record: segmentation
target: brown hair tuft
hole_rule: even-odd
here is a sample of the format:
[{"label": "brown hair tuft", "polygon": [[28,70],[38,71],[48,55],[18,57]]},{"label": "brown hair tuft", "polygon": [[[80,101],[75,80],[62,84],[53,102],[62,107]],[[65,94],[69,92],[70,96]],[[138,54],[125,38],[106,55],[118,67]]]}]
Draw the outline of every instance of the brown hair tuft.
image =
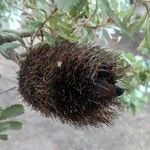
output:
[{"label": "brown hair tuft", "polygon": [[53,46],[50,46],[46,44],[39,48],[35,48],[27,54],[26,60],[22,62],[19,74],[19,90],[25,101],[35,109],[48,117],[55,117],[60,119],[64,123],[68,123],[78,127],[85,126],[91,126],[108,125],[113,122],[114,118],[118,116],[118,111],[121,107],[121,102],[116,98],[123,93],[123,89],[115,85],[120,73],[117,71],[116,62],[115,58],[113,53],[104,49],[102,49],[98,46],[86,45],[88,46],[82,46],[76,43],[71,43],[67,41],[64,41]]}]

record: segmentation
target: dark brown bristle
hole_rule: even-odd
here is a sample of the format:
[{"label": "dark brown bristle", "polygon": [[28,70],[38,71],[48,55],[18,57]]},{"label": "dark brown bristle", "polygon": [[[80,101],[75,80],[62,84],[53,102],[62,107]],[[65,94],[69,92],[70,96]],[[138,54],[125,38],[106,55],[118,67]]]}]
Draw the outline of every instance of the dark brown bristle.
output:
[{"label": "dark brown bristle", "polygon": [[37,49],[37,48],[34,49],[29,53],[24,62],[22,62],[19,74],[19,90],[25,101],[35,109],[48,117],[55,117],[60,119],[63,123],[67,123],[71,124],[75,126],[95,126],[108,125],[112,123],[115,117],[117,117],[118,111],[121,107],[121,104],[117,97],[123,93],[123,90],[115,85],[116,81],[118,78],[117,74],[116,63],[113,53],[109,52],[108,51],[97,46],[82,46],[78,44],[65,41],[50,47],[50,46],[46,44]]}]

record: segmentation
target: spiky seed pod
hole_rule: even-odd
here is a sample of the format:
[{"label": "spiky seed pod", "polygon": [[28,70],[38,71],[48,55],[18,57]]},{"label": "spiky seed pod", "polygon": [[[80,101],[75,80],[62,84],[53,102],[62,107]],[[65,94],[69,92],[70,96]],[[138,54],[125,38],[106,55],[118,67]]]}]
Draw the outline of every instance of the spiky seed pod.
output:
[{"label": "spiky seed pod", "polygon": [[34,49],[29,53],[24,62],[22,62],[19,74],[19,90],[25,101],[35,109],[48,117],[55,117],[60,119],[63,123],[67,123],[71,124],[75,126],[92,126],[107,125],[111,124],[118,113],[118,111],[121,107],[121,104],[117,97],[123,93],[123,89],[122,89],[115,85],[116,81],[119,77],[120,72],[118,72],[116,65],[116,61],[114,57],[113,53],[110,52],[97,46],[82,46],[75,43],[71,43],[67,41],[64,41],[53,46],[46,45]]}]

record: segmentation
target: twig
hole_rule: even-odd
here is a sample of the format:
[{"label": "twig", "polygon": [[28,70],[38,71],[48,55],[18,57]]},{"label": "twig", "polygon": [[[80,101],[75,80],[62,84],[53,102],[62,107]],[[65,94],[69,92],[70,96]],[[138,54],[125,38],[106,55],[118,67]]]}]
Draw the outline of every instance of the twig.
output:
[{"label": "twig", "polygon": [[[17,41],[18,39],[14,37],[8,37],[8,36],[4,36],[4,35],[2,36],[2,35],[0,35],[0,45],[1,45],[8,42],[13,42],[13,41]],[[34,33],[34,31],[22,31],[22,32],[17,32],[17,31],[14,31],[15,32],[17,33],[17,35],[19,35],[21,38],[30,37]],[[7,30],[4,30],[0,32],[10,32],[11,30],[9,30],[7,31]],[[12,31],[13,31],[13,30]]]},{"label": "twig", "polygon": [[13,87],[9,89],[2,92],[0,92],[0,94],[3,94],[10,91],[15,89],[17,87]]},{"label": "twig", "polygon": [[108,22],[104,24],[98,24],[94,26],[93,26],[90,24],[86,23],[79,25],[82,26],[85,28],[95,29],[104,27],[108,25],[109,24],[111,23],[109,22]]},{"label": "twig", "polygon": [[33,48],[33,44],[35,39],[38,34],[42,29],[46,23],[50,18],[52,15],[53,14],[58,10],[57,9],[56,7],[55,9],[52,13],[52,14],[51,14],[47,17],[46,17],[45,21],[44,21],[33,35],[31,38],[29,49],[31,50]]}]

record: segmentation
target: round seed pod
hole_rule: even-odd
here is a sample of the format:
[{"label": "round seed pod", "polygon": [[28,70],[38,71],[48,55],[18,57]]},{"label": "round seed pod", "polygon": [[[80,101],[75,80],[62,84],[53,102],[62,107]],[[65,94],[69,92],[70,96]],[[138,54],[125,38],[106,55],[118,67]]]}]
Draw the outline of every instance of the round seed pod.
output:
[{"label": "round seed pod", "polygon": [[98,46],[86,45],[88,46],[83,46],[76,43],[72,43],[67,41],[63,41],[52,46],[45,44],[41,46],[30,51],[26,58],[26,60],[22,62],[19,74],[19,90],[25,101],[30,105],[37,111],[39,111],[47,117],[51,117],[58,118],[63,123],[68,123],[72,125],[80,127],[85,126],[93,126],[97,127],[103,125],[107,125],[112,124],[122,106],[120,101],[117,97],[123,94],[123,89],[115,85],[118,78],[120,78],[120,72],[117,70],[115,57],[113,53],[104,49],[102,49]]}]

